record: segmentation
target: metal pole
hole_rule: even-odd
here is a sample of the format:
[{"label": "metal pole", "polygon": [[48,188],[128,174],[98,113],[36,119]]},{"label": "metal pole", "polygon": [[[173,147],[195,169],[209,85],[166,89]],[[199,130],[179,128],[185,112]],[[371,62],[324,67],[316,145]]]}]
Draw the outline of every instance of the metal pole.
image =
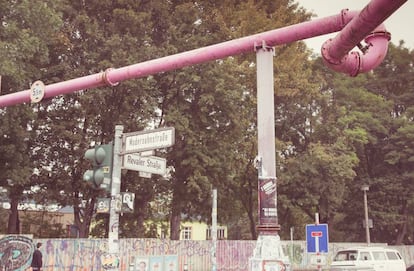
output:
[{"label": "metal pole", "polygon": [[290,227],[290,235],[291,243],[291,247],[290,251],[291,257],[290,261],[293,262],[294,254],[294,244],[293,240],[294,236],[294,227]]},{"label": "metal pole", "polygon": [[277,214],[277,194],[276,171],[275,135],[274,104],[274,83],[273,64],[274,50],[264,42],[255,45],[257,65],[257,107],[258,153],[257,161],[258,177],[258,210],[259,222],[257,227],[258,233],[258,237],[253,255],[249,260],[249,271],[258,271],[267,270],[270,262],[278,262],[283,265],[284,254],[278,233],[280,229]]},{"label": "metal pole", "polygon": [[274,49],[267,46],[264,42],[256,46],[257,72],[257,115],[258,137],[258,156],[259,164],[258,168],[259,210],[259,225],[258,227],[259,235],[264,234],[276,235],[280,227],[277,220],[276,164],[275,143],[274,96],[274,72],[273,65]]},{"label": "metal pole", "polygon": [[370,236],[369,225],[368,208],[367,191],[369,191],[369,187],[368,185],[364,185],[362,188],[362,189],[364,193],[364,205],[365,221],[366,239],[367,244],[369,247],[370,243]]},{"label": "metal pole", "polygon": [[[320,253],[319,242],[319,237],[315,237],[315,248],[317,257],[319,257]],[[315,225],[319,225],[320,221],[319,218],[319,214],[317,211],[315,214]],[[319,271],[323,270],[322,269],[321,265],[320,265],[317,266],[318,270]]]},{"label": "metal pole", "polygon": [[213,197],[212,204],[212,228],[211,232],[212,238],[212,245],[213,243],[212,250],[212,271],[216,271],[217,269],[217,260],[216,256],[217,244],[217,189],[213,189],[212,194],[212,199]]},{"label": "metal pole", "polygon": [[113,270],[118,270],[119,266],[119,261],[120,257],[119,252],[119,214],[116,207],[116,196],[120,193],[121,183],[121,174],[122,158],[121,154],[122,142],[122,135],[124,127],[121,125],[116,125],[115,128],[114,149],[113,166],[112,174],[111,191],[111,201],[109,222],[108,239],[108,243],[109,253],[115,256],[118,260],[118,266]]}]

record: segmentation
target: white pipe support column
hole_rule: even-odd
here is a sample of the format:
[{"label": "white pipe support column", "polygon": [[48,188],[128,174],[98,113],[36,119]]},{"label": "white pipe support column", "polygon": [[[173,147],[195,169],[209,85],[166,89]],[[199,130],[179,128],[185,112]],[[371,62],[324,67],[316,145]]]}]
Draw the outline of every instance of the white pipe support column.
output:
[{"label": "white pipe support column", "polygon": [[266,46],[264,41],[260,46],[256,46],[257,74],[257,110],[258,142],[258,179],[259,220],[258,231],[260,235],[276,235],[279,228],[277,218],[276,167],[275,141],[274,92],[274,70],[273,66],[274,48]]},{"label": "white pipe support column", "polygon": [[257,227],[258,231],[258,239],[252,256],[249,260],[249,271],[258,271],[269,270],[272,268],[279,268],[276,270],[284,270],[290,265],[284,255],[278,232],[280,228],[277,217],[276,162],[275,142],[274,97],[274,79],[273,64],[274,50],[263,42],[260,46],[255,46],[257,59],[257,97],[258,155],[257,159],[258,177],[258,207],[259,223]]},{"label": "white pipe support column", "polygon": [[267,47],[264,43],[260,46],[256,46],[257,76],[257,108],[258,144],[258,155],[259,163],[258,172],[259,178],[276,177],[275,140],[274,100],[274,72],[273,65],[274,49],[271,47]]}]

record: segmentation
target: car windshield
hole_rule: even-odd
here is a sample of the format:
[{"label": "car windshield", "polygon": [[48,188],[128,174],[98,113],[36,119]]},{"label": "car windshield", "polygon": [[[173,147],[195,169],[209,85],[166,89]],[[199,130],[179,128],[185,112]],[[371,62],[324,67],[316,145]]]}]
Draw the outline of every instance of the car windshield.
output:
[{"label": "car windshield", "polygon": [[339,251],[336,255],[334,259],[334,261],[349,261],[356,260],[357,258],[358,252],[355,250],[348,250],[344,251]]}]

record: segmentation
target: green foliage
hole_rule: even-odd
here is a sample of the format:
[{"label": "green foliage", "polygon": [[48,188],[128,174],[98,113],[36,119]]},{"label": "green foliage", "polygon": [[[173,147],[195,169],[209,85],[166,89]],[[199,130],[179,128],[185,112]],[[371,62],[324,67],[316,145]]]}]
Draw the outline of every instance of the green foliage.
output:
[{"label": "green foliage", "polygon": [[[62,22],[55,8],[61,2],[55,1],[10,1],[0,4],[4,7],[0,13],[0,73],[2,77],[1,88],[3,94],[25,89],[35,80],[45,75],[52,64],[49,53],[49,49],[53,42],[53,38],[58,35]],[[24,199],[23,190],[28,189],[35,184],[30,178],[33,174],[34,169],[32,155],[36,148],[31,140],[37,136],[34,111],[26,104],[0,110],[0,124],[2,136],[0,140],[0,165],[1,169],[0,184],[7,188],[13,206],[17,206],[17,202]],[[18,233],[17,225],[18,225],[17,209],[13,209],[10,215],[9,227],[8,231]]]},{"label": "green foliage", "polygon": [[[23,190],[36,189],[24,195],[46,205],[51,202],[75,207],[74,218],[82,236],[107,237],[108,215],[94,215],[96,198],[105,196],[105,192],[93,190],[82,180],[82,174],[91,166],[81,157],[92,144],[105,144],[113,140],[114,126],[122,123],[125,132],[139,131],[151,127],[175,127],[176,144],[171,148],[157,151],[155,155],[165,157],[172,170],[167,179],[156,175],[149,179],[140,178],[136,172],[122,171],[122,191],[135,192],[135,212],[120,217],[120,237],[153,237],[157,235],[154,227],[144,227],[146,221],[159,222],[169,218],[173,237],[178,239],[180,219],[197,219],[210,223],[211,189],[217,187],[219,222],[229,226],[230,238],[245,239],[256,238],[257,204],[257,170],[253,167],[257,152],[256,109],[256,71],[254,52],[135,80],[124,81],[115,87],[108,86],[53,98],[39,104],[10,107],[0,111],[0,185],[7,187],[14,203],[23,200]],[[314,212],[320,212],[321,222],[330,223],[331,241],[363,241],[364,233],[361,229],[362,209],[361,184],[370,184],[369,198],[370,214],[374,221],[372,241],[395,243],[412,243],[412,207],[414,147],[413,143],[413,53],[402,45],[392,45],[383,65],[371,73],[349,78],[327,70],[320,59],[311,60],[303,41],[275,47],[275,115],[278,192],[278,212],[282,238],[288,238],[290,226],[303,239],[304,225],[313,222]],[[2,78],[2,92],[7,93],[27,88],[33,80],[40,79],[49,84],[190,50],[307,20],[311,16],[290,0],[278,1],[161,1],[106,1],[0,1],[0,74]],[[154,201],[163,206],[164,211],[160,214]]]},{"label": "green foliage", "polygon": [[[390,112],[391,120],[388,126],[388,134],[379,147],[382,160],[374,172],[373,189],[373,199],[381,199],[390,204],[381,204],[375,200],[372,208],[377,222],[378,227],[374,228],[375,237],[394,244],[412,243],[413,238],[412,215],[409,209],[412,205],[413,179],[413,147],[412,143],[413,123],[412,113],[413,103],[413,58],[414,52],[406,49],[401,42],[398,46],[391,45],[387,56],[383,64],[376,71],[376,80],[368,85],[369,89],[376,93],[381,94],[383,98],[389,101],[392,105]],[[383,75],[391,75],[386,77]]]},{"label": "green foliage", "polygon": [[[408,116],[412,102],[405,98],[412,95],[412,80],[408,79],[412,77],[412,58],[409,51],[401,45],[397,47],[390,45],[390,51],[383,64],[372,73],[353,79],[346,79],[340,76],[327,77],[328,87],[332,93],[332,105],[337,106],[337,111],[330,111],[338,122],[335,128],[343,129],[346,141],[358,157],[359,162],[355,168],[356,176],[347,188],[349,192],[348,196],[344,199],[343,206],[339,211],[336,230],[338,240],[344,240],[353,241],[364,240],[364,232],[362,228],[363,213],[354,211],[363,209],[361,185],[366,184],[370,185],[370,191],[368,192],[370,215],[374,222],[374,227],[371,232],[371,242],[387,242],[392,244],[411,243],[412,237],[410,233],[410,215],[406,212],[412,197],[411,175],[412,176],[410,132],[411,120]],[[398,80],[400,76],[405,77],[404,81]]]}]

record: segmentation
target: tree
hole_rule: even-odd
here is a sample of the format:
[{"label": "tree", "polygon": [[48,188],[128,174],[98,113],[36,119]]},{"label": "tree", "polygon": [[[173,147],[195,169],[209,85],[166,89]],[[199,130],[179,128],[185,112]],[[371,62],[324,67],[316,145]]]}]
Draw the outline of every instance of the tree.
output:
[{"label": "tree", "polygon": [[[150,204],[159,199],[168,209],[164,214],[170,219],[171,239],[179,239],[181,219],[195,219],[210,222],[211,188],[218,188],[220,222],[230,225],[233,231],[232,238],[256,238],[257,202],[257,171],[254,166],[254,159],[257,154],[256,109],[256,72],[254,52],[129,81],[58,97],[30,106],[25,105],[2,109],[0,121],[2,131],[0,165],[0,184],[8,187],[13,209],[10,224],[11,233],[18,229],[17,203],[22,200],[23,191],[36,187],[36,191],[24,194],[45,205],[52,202],[74,206],[76,223],[81,237],[94,236],[105,237],[108,233],[108,215],[94,215],[97,197],[107,196],[105,192],[92,189],[81,177],[90,166],[83,158],[84,152],[94,144],[103,144],[113,141],[114,126],[122,123],[125,132],[169,126],[175,127],[176,144],[169,149],[156,151],[156,155],[165,157],[172,170],[166,179],[158,175],[144,180],[135,172],[122,172],[122,191],[135,192],[135,212],[121,217],[121,237],[155,237],[155,229],[144,230],[145,221],[163,219]],[[327,70],[319,59],[309,61],[309,53],[302,41],[275,47],[275,115],[278,192],[278,212],[282,238],[287,238],[289,226],[301,227],[313,221],[314,212],[320,212],[321,221],[331,224],[331,240],[361,240],[360,225],[362,214],[353,210],[362,208],[361,184],[369,183],[370,210],[376,226],[373,231],[373,240],[401,243],[412,241],[411,216],[412,145],[412,53],[401,46],[392,48],[383,65],[373,72],[351,79]],[[60,1],[38,6],[31,2],[0,2],[1,32],[0,72],[3,76],[3,93],[26,88],[30,78],[39,78],[48,84],[197,48],[307,20],[311,16],[291,1],[178,1],[124,1]],[[42,19],[34,22],[28,10],[41,15]],[[98,226],[90,233],[92,218]],[[28,28],[26,22],[32,22],[36,27]],[[344,231],[356,233],[344,236]]]},{"label": "tree", "polygon": [[387,137],[381,142],[379,154],[383,162],[377,166],[374,172],[376,179],[373,185],[372,197],[381,199],[382,205],[379,201],[374,201],[371,208],[376,222],[373,231],[374,237],[390,243],[401,244],[408,244],[413,242],[414,238],[411,224],[413,217],[408,210],[412,206],[413,178],[413,148],[412,144],[413,120],[413,89],[414,85],[413,76],[413,51],[404,47],[404,42],[400,42],[397,46],[392,44],[382,65],[374,73],[375,79],[367,86],[372,92],[377,93],[392,104],[390,112],[391,119],[388,129]]},{"label": "tree", "polygon": [[[325,83],[322,89],[326,91],[328,99],[319,101],[322,110],[320,116],[321,124],[313,135],[313,140],[320,140],[325,143],[336,144],[339,137],[346,145],[348,150],[356,155],[358,163],[352,167],[356,175],[346,186],[346,193],[342,195],[342,206],[337,209],[333,223],[335,231],[331,231],[331,240],[358,241],[364,240],[364,233],[362,229],[363,211],[355,212],[355,210],[363,210],[363,204],[361,187],[364,183],[370,185],[369,198],[370,217],[374,220],[374,227],[371,231],[372,241],[393,243],[410,242],[409,227],[410,215],[406,213],[406,208],[412,204],[409,195],[413,192],[410,183],[410,160],[411,155],[410,136],[411,125],[409,116],[411,81],[407,79],[412,71],[411,55],[409,51],[402,46],[396,47],[391,44],[390,51],[383,64],[373,72],[350,79],[330,72],[315,62],[317,68],[323,71],[322,76]],[[340,188],[339,183],[334,187]]]},{"label": "tree", "polygon": [[[225,200],[227,210],[220,209],[228,219],[239,212],[234,210],[242,205],[249,218],[251,235],[255,239],[255,226],[257,181],[253,161],[256,155],[255,110],[255,68],[252,59],[252,54],[236,57],[213,64],[205,64],[192,68],[185,69],[186,74],[192,72],[191,78],[181,85],[171,80],[170,88],[178,87],[174,102],[167,101],[175,108],[166,108],[165,118],[171,123],[174,116],[174,125],[184,138],[174,146],[175,158],[174,190],[172,222],[173,238],[178,238],[179,218],[182,212],[190,214],[196,210],[195,215],[202,214],[210,204],[209,193],[202,192],[210,188],[212,183],[219,188],[220,204]],[[288,1],[274,5],[268,5],[260,1],[248,1],[235,5],[231,1],[217,3],[207,2],[202,4],[202,13],[197,9],[193,11],[186,9],[191,15],[196,14],[201,17],[179,16],[177,18],[191,18],[190,21],[200,21],[195,25],[191,35],[200,35],[203,39],[197,39],[192,48],[202,45],[223,41],[221,37],[234,38],[252,34],[305,18],[301,15],[289,17],[285,14],[292,14],[295,8]],[[305,47],[294,45],[288,48],[301,53],[298,59],[306,59]],[[233,195],[239,203],[234,203],[221,193]],[[279,63],[288,64],[283,54]],[[285,79],[297,83],[296,77]],[[186,45],[194,39],[187,39],[184,34]],[[297,69],[303,72],[302,67],[298,61]],[[280,51],[288,54],[288,49]],[[209,72],[214,68],[218,72]],[[178,78],[184,77],[181,72]],[[198,78],[202,72],[203,77]],[[281,21],[275,19],[281,17]],[[223,180],[217,184],[217,180]]]},{"label": "tree", "polygon": [[[82,157],[91,144],[104,144],[113,141],[114,125],[122,123],[126,132],[140,130],[147,126],[154,114],[154,102],[148,90],[152,85],[151,79],[138,82],[125,82],[115,88],[105,86],[98,92],[82,91],[78,93],[55,98],[52,102],[43,104],[38,109],[38,116],[43,125],[38,127],[41,138],[37,143],[42,150],[40,164],[44,192],[49,200],[56,200],[62,205],[73,205],[75,212],[75,223],[80,230],[80,237],[87,237],[95,209],[96,197],[105,196],[104,192],[91,189],[82,179],[83,172],[90,166]],[[61,81],[118,66],[124,65],[135,59],[144,59],[153,50],[152,46],[145,49],[146,42],[151,42],[148,32],[152,25],[146,21],[151,11],[155,9],[150,3],[139,3],[135,1],[126,1],[122,3],[114,3],[98,1],[88,1],[88,3],[80,2],[68,2],[63,10],[64,27],[61,38],[65,42],[56,54],[60,67],[51,79]],[[141,45],[141,50],[130,50]],[[148,8],[149,14],[140,11]],[[140,27],[130,27],[132,24]]]},{"label": "tree", "polygon": [[[60,203],[74,205],[78,224],[85,220],[82,237],[86,234],[93,210],[93,200],[98,194],[89,193],[80,177],[86,167],[81,158],[88,142],[105,143],[111,139],[114,124],[123,123],[127,131],[141,130],[150,122],[155,126],[175,126],[177,143],[166,156],[175,170],[165,188],[172,192],[171,214],[172,238],[177,240],[179,221],[183,212],[192,218],[200,216],[205,220],[210,202],[210,190],[213,185],[237,195],[241,187],[251,199],[245,207],[249,214],[252,233],[254,237],[254,197],[256,186],[252,175],[255,144],[249,143],[249,139],[256,141],[254,130],[254,86],[250,81],[255,72],[250,55],[196,66],[177,71],[155,75],[143,80],[124,82],[114,88],[103,88],[99,93],[86,90],[80,93],[57,98],[50,104],[43,104],[39,110],[39,116],[46,124],[40,127],[44,142],[54,142],[49,146],[42,145],[43,158],[50,157],[44,164],[41,176],[46,180],[45,192],[59,195]],[[291,18],[286,14],[294,13],[296,6],[287,1],[273,5],[262,2],[247,1],[241,5],[238,13],[241,18],[250,18],[253,13],[257,22],[254,28],[232,15],[228,7],[234,6],[232,2],[196,4],[184,1],[156,1],[146,2],[126,1],[119,3],[90,1],[86,3],[67,3],[63,12],[64,28],[61,39],[63,43],[56,59],[61,61],[53,79],[73,77],[99,71],[111,67],[183,51],[241,36],[296,22],[306,17],[301,13]],[[161,191],[156,180],[144,182],[131,172],[125,176],[124,188],[137,193],[137,220],[121,224],[141,225],[149,212],[144,210],[156,191]],[[306,74],[300,62],[308,57],[303,44],[299,43],[288,47],[283,47],[279,52],[283,60],[276,65],[281,70],[290,67],[288,57],[292,57],[296,51],[301,53],[297,58],[295,69],[289,76],[277,81],[278,87],[289,81],[292,87],[306,88],[304,77],[297,81],[295,74]],[[225,212],[228,220],[238,216],[236,210],[244,200],[239,195],[239,200],[224,199],[234,206]],[[249,179],[249,187],[238,186],[236,181]],[[62,114],[68,117],[68,122],[60,123]],[[239,172],[239,165],[243,165],[248,170]],[[233,142],[245,142],[241,148]],[[236,114],[242,107],[247,113]],[[242,172],[249,172],[249,176],[243,177]],[[249,135],[243,135],[243,131],[249,131]],[[80,201],[89,204],[81,206]],[[140,50],[130,50],[139,46]],[[278,17],[282,21],[273,21]]]},{"label": "tree", "polygon": [[[8,93],[25,88],[32,83],[29,78],[40,78],[50,68],[50,60],[48,56],[49,47],[58,34],[61,21],[55,8],[59,3],[55,1],[25,1],[13,2],[2,1],[0,15],[1,24],[0,29],[0,73],[2,77],[2,93]],[[33,173],[31,138],[37,135],[32,128],[34,124],[34,116],[31,107],[25,104],[0,110],[0,124],[3,136],[0,140],[1,149],[0,168],[0,184],[8,189],[8,195],[11,202],[11,210],[8,223],[8,233],[19,233],[19,221],[17,209],[18,203],[24,198],[23,191],[29,190],[33,184],[30,177]]]}]

